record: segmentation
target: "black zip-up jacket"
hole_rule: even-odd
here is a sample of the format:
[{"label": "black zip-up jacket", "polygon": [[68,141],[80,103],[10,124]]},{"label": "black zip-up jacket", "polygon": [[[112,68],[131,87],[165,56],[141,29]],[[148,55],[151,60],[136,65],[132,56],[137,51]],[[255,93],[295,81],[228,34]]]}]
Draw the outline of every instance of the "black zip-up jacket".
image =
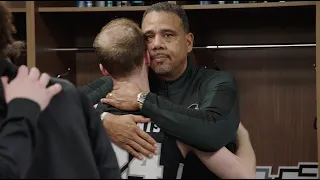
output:
[{"label": "black zip-up jacket", "polygon": [[[192,67],[188,62],[187,70],[177,80],[168,82],[157,79],[151,72],[149,80],[151,91],[147,96],[141,112],[144,116],[149,117],[165,132],[176,137],[181,141],[192,146],[197,149],[202,151],[213,152],[218,150],[226,145],[235,139],[236,133],[240,120],[239,116],[238,97],[238,89],[235,79],[229,74],[225,72],[196,67]],[[112,79],[107,77],[103,77],[98,80],[90,83],[79,90],[83,92],[95,103],[112,91],[113,86]]]},{"label": "black zip-up jacket", "polygon": [[[39,105],[32,101],[25,99],[16,99],[12,101],[7,105],[4,100],[3,89],[2,83],[0,83],[0,122],[1,126],[0,137],[0,179],[12,178],[61,179],[70,178],[74,179],[87,178],[91,179],[110,178],[120,179],[120,172],[116,157],[111,145],[110,141],[101,123],[99,116],[89,102],[86,96],[80,94],[73,85],[66,81],[60,79],[52,78],[50,84],[56,83],[60,83],[63,88],[62,92],[55,96],[51,101],[48,107],[41,114]],[[9,76],[11,80],[15,77],[17,68],[6,61],[0,60],[0,76]]]},{"label": "black zip-up jacket", "polygon": [[[225,72],[191,66],[189,61],[186,71],[176,80],[168,82],[157,79],[151,71],[149,79],[151,93],[148,94],[141,111],[142,115],[148,117],[166,133],[175,137],[179,140],[196,148],[201,151],[214,152],[225,146],[232,152],[236,152],[236,147],[234,142],[239,123],[238,90],[235,80],[231,75]],[[206,178],[217,179],[218,177],[209,171],[193,153],[189,153],[184,162],[183,179],[194,178]],[[79,89],[85,92],[95,104],[108,93],[112,91],[113,84],[110,78],[104,77]]]}]

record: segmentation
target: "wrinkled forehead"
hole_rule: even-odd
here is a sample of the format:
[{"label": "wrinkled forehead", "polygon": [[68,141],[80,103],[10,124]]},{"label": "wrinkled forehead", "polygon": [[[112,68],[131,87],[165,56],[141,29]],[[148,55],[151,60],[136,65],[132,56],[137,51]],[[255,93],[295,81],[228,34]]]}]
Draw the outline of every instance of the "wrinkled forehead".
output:
[{"label": "wrinkled forehead", "polygon": [[159,12],[154,11],[149,13],[144,17],[144,18],[142,22],[142,30],[144,34],[151,33],[158,33],[164,31],[172,31],[179,32],[183,30],[181,24],[182,23],[180,18],[176,15],[173,13],[161,11]]}]

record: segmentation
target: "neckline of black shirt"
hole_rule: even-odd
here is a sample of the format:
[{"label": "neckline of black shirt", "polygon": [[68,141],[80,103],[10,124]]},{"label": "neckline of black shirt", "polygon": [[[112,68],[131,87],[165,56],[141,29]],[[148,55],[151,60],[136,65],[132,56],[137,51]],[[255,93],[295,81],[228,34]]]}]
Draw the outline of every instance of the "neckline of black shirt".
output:
[{"label": "neckline of black shirt", "polygon": [[164,92],[169,95],[175,94],[185,90],[189,83],[188,82],[190,77],[191,77],[193,70],[195,67],[192,66],[191,61],[189,58],[187,61],[187,66],[186,70],[182,73],[182,75],[175,80],[171,81],[168,81],[162,80],[156,77],[156,76],[152,70],[149,71],[150,76],[149,81],[150,79],[149,85],[150,83],[150,88],[151,92],[157,92],[163,94],[160,92]]}]

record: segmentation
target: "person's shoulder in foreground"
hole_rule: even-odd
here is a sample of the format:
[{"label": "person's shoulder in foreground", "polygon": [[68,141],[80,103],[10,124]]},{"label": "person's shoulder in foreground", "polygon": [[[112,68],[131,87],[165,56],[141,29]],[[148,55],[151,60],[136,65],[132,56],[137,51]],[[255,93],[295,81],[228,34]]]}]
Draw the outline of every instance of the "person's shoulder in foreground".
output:
[{"label": "person's shoulder in foreground", "polygon": [[17,43],[12,36],[16,31],[12,21],[12,15],[5,2],[0,1],[0,72],[2,83],[0,83],[0,155],[0,178],[9,178],[61,178],[120,178],[120,171],[108,137],[103,129],[98,116],[94,117],[94,113],[90,113],[92,106],[83,98],[76,94],[76,90],[74,86],[62,80],[51,80],[48,88],[50,77],[47,73],[40,73],[39,69],[34,67],[30,70],[25,66],[21,66],[18,70],[11,62],[15,60],[20,56],[21,48],[24,43]]},{"label": "person's shoulder in foreground", "polygon": [[29,73],[26,66],[21,66],[16,77],[13,77],[15,69],[11,66],[9,62],[5,60],[0,60],[1,67],[0,72],[2,83],[0,83],[0,117],[1,121],[0,128],[1,129],[0,133],[0,177],[5,179],[8,178],[23,178],[32,160],[32,156],[36,142],[37,135],[36,133],[40,112],[46,108],[52,97],[61,91],[61,85],[54,85],[46,88],[50,77],[45,73],[40,76],[39,71],[33,67]]},{"label": "person's shoulder in foreground", "polygon": [[[55,78],[51,78],[50,83],[59,83],[62,87],[62,92],[55,96],[45,111],[41,114],[39,122],[39,136],[42,136],[37,141],[36,152],[42,152],[34,154],[33,162],[27,174],[27,178],[89,178],[120,178],[120,172],[116,158],[109,139],[103,127],[98,114],[94,110],[86,96],[77,89],[73,84],[66,80]],[[69,171],[71,166],[74,171]]]}]

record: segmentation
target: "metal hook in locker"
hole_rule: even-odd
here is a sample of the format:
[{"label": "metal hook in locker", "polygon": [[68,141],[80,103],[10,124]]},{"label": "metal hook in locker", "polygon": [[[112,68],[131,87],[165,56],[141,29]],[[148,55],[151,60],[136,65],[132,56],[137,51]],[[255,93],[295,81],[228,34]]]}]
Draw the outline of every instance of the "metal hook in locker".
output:
[{"label": "metal hook in locker", "polygon": [[67,71],[67,72],[63,74],[59,74],[55,77],[60,78],[64,76],[67,76],[69,73],[71,69],[69,67]]}]

